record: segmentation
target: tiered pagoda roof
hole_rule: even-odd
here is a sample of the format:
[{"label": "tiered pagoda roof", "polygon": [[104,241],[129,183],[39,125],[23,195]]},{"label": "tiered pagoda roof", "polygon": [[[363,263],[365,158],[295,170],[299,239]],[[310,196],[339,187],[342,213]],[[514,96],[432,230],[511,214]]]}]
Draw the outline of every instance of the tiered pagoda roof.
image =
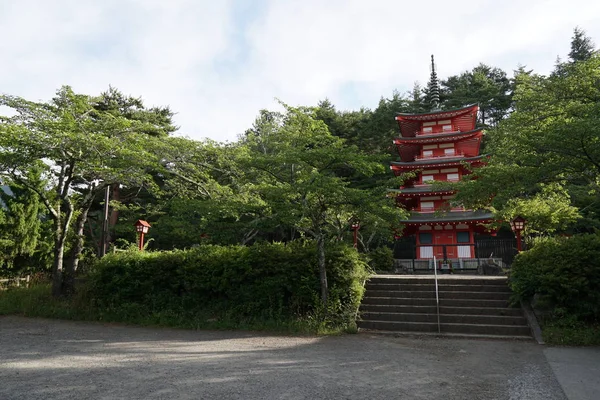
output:
[{"label": "tiered pagoda roof", "polygon": [[409,187],[397,189],[389,189],[389,193],[394,193],[400,197],[419,197],[424,194],[429,195],[447,195],[455,193],[455,189],[429,185],[421,185],[417,186]]},{"label": "tiered pagoda roof", "polygon": [[485,162],[483,159],[489,156],[487,155],[480,155],[473,157],[465,157],[461,156],[451,157],[438,157],[407,162],[392,162],[390,167],[394,172],[399,171],[420,169],[424,167],[435,167],[460,166],[464,162],[471,164],[481,164]]},{"label": "tiered pagoda roof", "polygon": [[417,212],[412,212],[410,217],[402,222],[406,225],[422,225],[426,223],[440,223],[445,224],[451,222],[463,222],[480,223],[482,224],[491,222],[493,215],[492,213],[486,210],[478,210],[476,211],[460,211],[438,212],[421,213]]}]

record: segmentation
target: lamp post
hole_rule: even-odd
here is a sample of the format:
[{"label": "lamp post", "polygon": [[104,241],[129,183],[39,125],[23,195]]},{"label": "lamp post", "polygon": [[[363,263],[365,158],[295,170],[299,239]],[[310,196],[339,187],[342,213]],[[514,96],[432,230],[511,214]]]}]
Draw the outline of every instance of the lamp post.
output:
[{"label": "lamp post", "polygon": [[136,228],[136,232],[139,234],[138,245],[140,251],[143,251],[144,245],[144,236],[148,231],[151,226],[147,221],[143,220],[139,220],[134,223],[134,225]]},{"label": "lamp post", "polygon": [[522,217],[521,216],[517,216],[512,220],[510,222],[511,229],[512,229],[516,236],[517,244],[517,251],[520,252],[522,251],[521,237],[521,233],[524,229],[526,224],[526,220]]},{"label": "lamp post", "polygon": [[353,247],[356,248],[357,248],[358,240],[358,230],[360,229],[360,225],[358,221],[353,221],[351,225],[351,227],[353,230]]}]

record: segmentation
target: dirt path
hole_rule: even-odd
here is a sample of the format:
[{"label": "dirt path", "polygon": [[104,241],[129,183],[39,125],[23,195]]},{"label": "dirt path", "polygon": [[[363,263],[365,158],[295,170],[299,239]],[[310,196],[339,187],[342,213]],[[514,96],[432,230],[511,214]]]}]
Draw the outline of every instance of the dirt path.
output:
[{"label": "dirt path", "polygon": [[14,317],[0,317],[0,399],[328,399],[486,399],[543,400],[566,399],[543,354],[543,347],[530,342],[400,338],[380,337],[364,334],[335,337],[285,337],[243,332],[186,331],[166,329],[156,329]]}]

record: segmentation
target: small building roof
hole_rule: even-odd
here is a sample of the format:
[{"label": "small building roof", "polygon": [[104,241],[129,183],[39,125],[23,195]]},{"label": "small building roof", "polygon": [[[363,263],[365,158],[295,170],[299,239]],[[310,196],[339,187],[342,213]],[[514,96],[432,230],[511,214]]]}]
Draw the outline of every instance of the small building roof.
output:
[{"label": "small building roof", "polygon": [[151,226],[147,221],[139,219],[132,225],[136,226],[140,226],[151,227]]}]

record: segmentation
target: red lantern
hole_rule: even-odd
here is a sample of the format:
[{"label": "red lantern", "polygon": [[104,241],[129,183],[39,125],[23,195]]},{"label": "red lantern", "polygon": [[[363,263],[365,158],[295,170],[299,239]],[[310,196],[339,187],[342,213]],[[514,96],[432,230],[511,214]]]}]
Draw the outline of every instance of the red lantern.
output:
[{"label": "red lantern", "polygon": [[357,236],[359,228],[360,230],[360,225],[358,221],[359,220],[353,220],[351,226],[354,232],[353,233],[353,247],[356,248],[357,248],[357,241],[358,237]]},{"label": "red lantern", "polygon": [[521,237],[521,233],[524,229],[526,224],[526,219],[520,216],[516,216],[513,220],[510,221],[511,230],[512,229],[516,236],[517,244],[517,251],[520,252],[522,251]]},{"label": "red lantern", "polygon": [[147,221],[143,220],[137,220],[134,224],[135,228],[136,226],[136,231],[139,235],[138,245],[140,251],[143,251],[144,243],[144,236],[147,232],[148,234],[149,229],[151,226]]}]

